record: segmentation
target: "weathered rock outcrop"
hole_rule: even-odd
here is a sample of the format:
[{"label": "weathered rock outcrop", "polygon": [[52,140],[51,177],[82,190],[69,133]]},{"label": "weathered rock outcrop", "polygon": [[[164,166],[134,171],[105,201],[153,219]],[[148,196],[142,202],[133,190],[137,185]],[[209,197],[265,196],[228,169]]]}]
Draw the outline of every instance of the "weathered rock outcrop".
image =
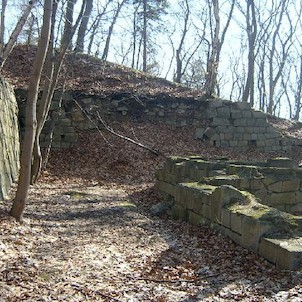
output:
[{"label": "weathered rock outcrop", "polygon": [[[283,151],[291,149],[294,142],[285,136],[268,123],[266,113],[252,109],[248,103],[234,103],[226,100],[186,97],[175,97],[167,95],[147,96],[136,96],[131,93],[117,93],[107,97],[67,92],[55,96],[51,108],[49,120],[44,130],[42,140],[47,140],[53,120],[59,115],[54,134],[53,147],[67,148],[77,141],[76,130],[93,129],[102,125],[98,119],[98,113],[106,122],[117,121],[122,122],[128,120],[136,122],[146,122],[167,124],[176,128],[189,125],[196,127],[196,138],[208,141],[212,146],[233,148],[237,151],[242,151],[252,148],[264,151]],[[24,91],[18,89],[17,94],[20,104],[24,103]],[[60,100],[62,96],[62,107]],[[21,120],[22,118],[22,107],[21,109]]]},{"label": "weathered rock outcrop", "polygon": [[18,111],[18,108],[14,92],[12,88],[4,79],[0,78],[0,134],[1,132],[0,139],[0,201],[6,198],[12,184],[16,179],[18,175],[19,165],[20,146],[19,141]]},{"label": "weathered rock outcrop", "polygon": [[222,232],[236,242],[264,257],[281,269],[302,269],[302,203],[301,199],[302,189],[302,169],[297,167],[288,159],[278,158],[265,162],[253,163],[222,160],[205,160],[197,158],[170,158],[157,174],[157,187],[165,201],[164,205],[169,208],[168,213],[176,218],[185,220],[193,224],[206,224]]}]

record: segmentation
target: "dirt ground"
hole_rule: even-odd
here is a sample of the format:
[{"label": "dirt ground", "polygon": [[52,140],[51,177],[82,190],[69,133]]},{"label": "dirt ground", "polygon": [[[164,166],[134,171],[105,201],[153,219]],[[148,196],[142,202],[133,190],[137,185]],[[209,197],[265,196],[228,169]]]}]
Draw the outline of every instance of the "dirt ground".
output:
[{"label": "dirt ground", "polygon": [[193,227],[178,221],[173,221],[166,217],[151,216],[148,210],[150,205],[158,199],[151,183],[139,186],[113,185],[88,185],[72,182],[68,183],[56,182],[48,183],[42,182],[32,188],[26,216],[25,223],[19,224],[7,215],[10,203],[5,201],[0,204],[0,301],[156,301],[160,302],[219,301],[302,301],[302,272],[280,272],[264,260],[227,239],[205,227]]}]

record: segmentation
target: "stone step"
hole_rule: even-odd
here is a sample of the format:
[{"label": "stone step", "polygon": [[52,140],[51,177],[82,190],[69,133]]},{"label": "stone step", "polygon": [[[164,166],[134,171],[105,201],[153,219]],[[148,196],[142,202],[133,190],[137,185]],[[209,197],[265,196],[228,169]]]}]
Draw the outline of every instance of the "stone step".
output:
[{"label": "stone step", "polygon": [[297,270],[302,268],[302,234],[283,235],[276,235],[268,237],[265,236],[260,239],[258,254],[271,262],[271,263],[275,264],[278,269],[285,270]]}]

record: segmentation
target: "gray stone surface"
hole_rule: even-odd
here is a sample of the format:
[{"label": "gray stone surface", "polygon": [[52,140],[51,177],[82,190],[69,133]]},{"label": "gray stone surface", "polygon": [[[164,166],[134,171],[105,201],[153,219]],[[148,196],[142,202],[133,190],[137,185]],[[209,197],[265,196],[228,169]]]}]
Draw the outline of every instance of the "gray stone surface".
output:
[{"label": "gray stone surface", "polygon": [[206,224],[230,237],[234,241],[262,256],[281,269],[302,269],[302,216],[295,215],[301,215],[302,207],[302,189],[301,168],[293,168],[275,167],[270,165],[271,161],[254,164],[224,160],[211,160],[207,161],[200,158],[192,158],[171,158],[157,174],[157,186],[165,201],[171,202],[171,213],[174,218],[182,219],[196,225]]},{"label": "gray stone surface", "polygon": [[1,102],[0,111],[0,169],[0,199],[2,200],[6,198],[9,191],[13,182],[17,180],[19,168],[20,145],[19,140],[18,113],[18,108],[14,92],[11,86],[0,77],[0,104]]}]

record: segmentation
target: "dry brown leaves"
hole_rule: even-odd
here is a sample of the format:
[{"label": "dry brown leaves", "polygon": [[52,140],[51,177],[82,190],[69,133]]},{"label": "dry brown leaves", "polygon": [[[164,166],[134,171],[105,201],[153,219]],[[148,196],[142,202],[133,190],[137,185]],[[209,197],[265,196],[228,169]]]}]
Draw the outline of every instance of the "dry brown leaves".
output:
[{"label": "dry brown leaves", "polygon": [[[83,54],[78,54],[68,53],[64,62],[59,83],[64,83],[66,90],[88,94],[95,94],[105,97],[117,92],[126,92],[138,95],[157,95],[163,93],[176,96],[197,96],[202,95],[200,91],[193,90],[171,82],[164,79],[158,78],[124,66],[108,62]],[[33,61],[36,49],[33,47],[28,47],[24,45],[17,45],[13,50],[6,62],[2,72],[6,79],[17,88],[27,89]]]},{"label": "dry brown leaves", "polygon": [[[0,300],[9,301],[155,301],[159,302],[176,301],[302,301],[301,273],[278,272],[272,265],[222,236],[205,227],[192,227],[185,223],[170,220],[166,217],[151,217],[148,211],[151,205],[160,201],[152,186],[155,170],[165,159],[157,157],[138,147],[104,133],[112,145],[108,146],[98,133],[80,132],[80,145],[70,150],[53,151],[49,167],[40,184],[33,187],[26,210],[26,224],[19,224],[7,216],[9,202],[0,202],[1,219],[0,224]],[[194,133],[190,127],[174,130],[170,126],[126,123],[112,125],[116,130],[161,150],[166,154],[201,154],[206,157],[222,155],[234,158],[240,156],[228,150],[213,149],[194,139]],[[242,156],[256,159],[263,158],[268,155],[251,152]]]},{"label": "dry brown leaves", "polygon": [[[40,183],[32,188],[26,211],[26,223],[19,224],[7,215],[11,202],[0,202],[0,301],[139,301],[170,302],[209,301],[302,301],[301,273],[279,272],[270,264],[227,239],[205,227],[193,227],[181,222],[172,221],[165,217],[151,217],[148,211],[151,205],[158,202],[159,198],[153,188],[154,172],[164,161],[165,157],[157,157],[146,151],[104,132],[109,144],[96,132],[79,132],[79,145],[67,150],[52,150],[49,164]],[[73,69],[69,71],[68,87],[93,93],[97,90],[100,95],[122,90],[153,94],[164,92],[175,95],[189,94],[184,89],[162,80],[149,77],[139,72],[133,72],[124,67],[87,60],[87,56],[80,56],[80,60],[75,65],[71,56],[67,62]],[[161,151],[166,155],[199,155],[209,158],[223,156],[235,159],[265,159],[272,156],[287,155],[300,162],[302,156],[299,148],[288,154],[265,154],[251,150],[242,154],[210,147],[206,143],[194,140],[194,128],[188,126],[177,130],[165,125],[135,124],[129,122],[122,125],[116,123],[111,125],[116,131]],[[15,49],[15,56],[7,64],[5,75],[19,88],[26,88],[33,52],[29,55],[23,47]],[[285,131],[290,131],[291,125],[279,121],[277,125]],[[129,77],[129,83],[122,82]]]},{"label": "dry brown leaves", "polygon": [[[300,273],[277,272],[270,264],[227,239],[205,227],[192,227],[184,223],[151,216],[145,211],[146,205],[154,202],[155,193],[152,188],[147,187],[139,188],[131,186],[121,188],[117,186],[89,186],[78,184],[63,184],[59,182],[53,184],[45,183],[36,186],[31,190],[30,202],[27,207],[26,223],[21,225],[15,222],[5,214],[1,214],[0,277],[0,298],[5,301],[178,301],[301,301],[302,293]],[[7,210],[8,204],[1,203],[1,210]]]}]

